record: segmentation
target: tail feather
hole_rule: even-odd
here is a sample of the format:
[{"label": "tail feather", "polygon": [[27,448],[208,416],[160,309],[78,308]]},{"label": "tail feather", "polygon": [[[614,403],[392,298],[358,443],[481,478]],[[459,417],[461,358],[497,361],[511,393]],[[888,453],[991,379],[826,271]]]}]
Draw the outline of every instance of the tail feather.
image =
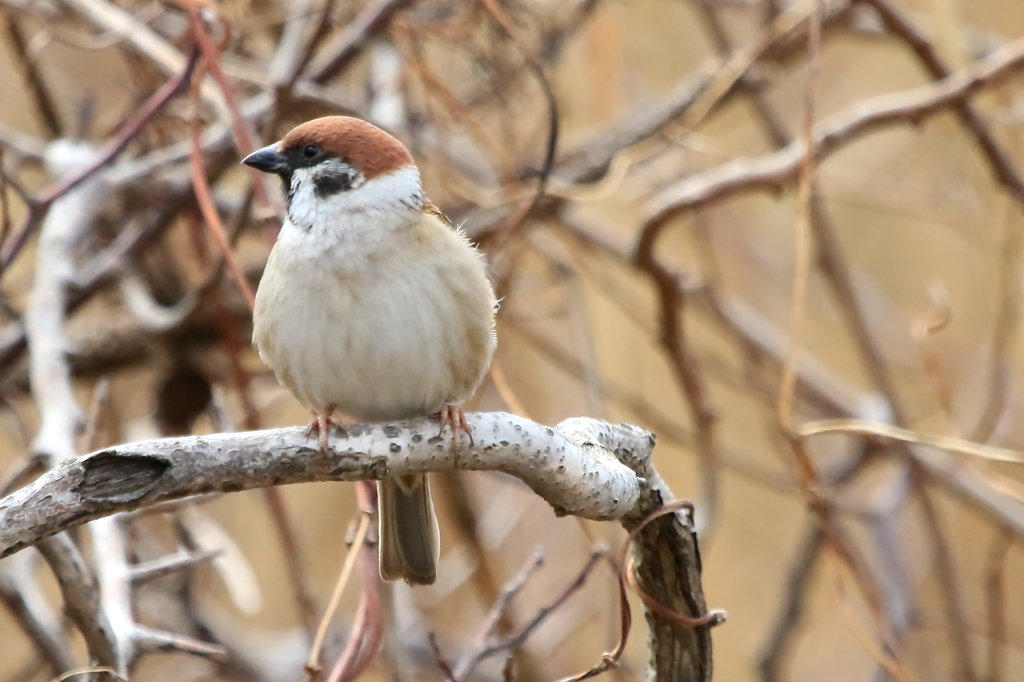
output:
[{"label": "tail feather", "polygon": [[408,583],[426,585],[434,583],[439,549],[439,537],[436,518],[431,500],[426,474],[388,478],[378,483],[379,499],[380,539],[379,549],[381,578],[389,581],[403,579]]}]

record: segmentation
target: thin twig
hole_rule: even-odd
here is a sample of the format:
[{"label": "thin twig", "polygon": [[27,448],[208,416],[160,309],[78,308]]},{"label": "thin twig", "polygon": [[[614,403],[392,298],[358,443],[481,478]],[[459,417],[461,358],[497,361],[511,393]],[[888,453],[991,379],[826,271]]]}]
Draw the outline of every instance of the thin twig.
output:
[{"label": "thin twig", "polygon": [[[243,114],[229,82],[221,67],[219,51],[207,33],[197,10],[194,6],[186,5],[185,9],[188,19],[191,32],[203,57],[203,72],[208,71],[219,87],[228,111],[236,148],[241,155],[246,155],[255,150],[254,140],[255,134],[250,121]],[[277,204],[272,200],[267,188],[267,176],[254,168],[247,168],[255,194],[261,206],[276,213]],[[193,129],[192,138],[192,157],[198,154],[198,132]],[[198,98],[202,77],[193,79],[193,95]]]},{"label": "thin twig", "polygon": [[951,313],[947,292],[940,282],[934,282],[928,289],[934,307],[919,314],[911,323],[911,333],[922,355],[925,368],[937,399],[947,419],[953,421],[952,398],[949,384],[944,375],[939,358],[932,344],[930,337],[945,328],[951,320]]},{"label": "thin twig", "polygon": [[308,68],[308,76],[311,81],[318,84],[326,83],[344,69],[357,54],[360,47],[369,39],[387,27],[394,14],[410,0],[375,0],[366,4],[356,18],[348,24],[344,30],[322,46],[320,53],[313,58]]},{"label": "thin twig", "polygon": [[10,199],[8,190],[9,180],[4,162],[4,147],[0,145],[0,248],[5,244],[12,228],[12,222],[10,208]]},{"label": "thin twig", "polygon": [[28,455],[14,462],[0,479],[0,498],[4,497],[36,475],[46,469],[44,457],[37,453]]},{"label": "thin twig", "polygon": [[[807,73],[804,91],[802,138],[804,153],[800,163],[795,236],[794,272],[789,325],[789,347],[782,369],[776,406],[778,420],[783,430],[790,430],[792,426],[796,370],[802,346],[806,303],[811,264],[811,200],[816,161],[813,139],[821,65],[820,61],[820,42],[823,5],[821,0],[815,0],[817,6],[811,17],[808,45]],[[805,485],[810,485],[814,474],[806,476],[806,467],[801,464],[799,468]]]},{"label": "thin twig", "polygon": [[947,621],[946,625],[956,676],[964,682],[973,682],[978,679],[975,673],[962,595],[956,577],[953,559],[949,544],[943,534],[938,514],[930,492],[919,474],[915,477],[917,496],[921,503],[926,526],[936,555],[936,572],[942,593],[942,600]]},{"label": "thin twig", "polygon": [[804,533],[799,549],[795,553],[789,567],[785,583],[783,603],[770,630],[764,646],[758,657],[758,668],[762,682],[776,682],[782,678],[782,667],[784,659],[797,635],[797,628],[804,614],[812,573],[821,558],[825,537],[816,521],[812,521],[810,526]]},{"label": "thin twig", "polygon": [[[190,152],[189,161],[191,176],[196,198],[204,219],[220,249],[223,258],[250,311],[255,308],[255,295],[235,255],[225,228],[219,216],[206,176],[206,172],[203,162],[198,125],[192,125],[190,133]],[[202,73],[201,69],[196,73]]]},{"label": "thin twig", "polygon": [[193,51],[182,73],[168,81],[159,89],[131,116],[111,139],[97,152],[95,160],[84,168],[61,179],[45,189],[32,200],[29,214],[16,234],[3,244],[4,249],[0,256],[0,273],[5,272],[27,242],[29,238],[43,221],[50,206],[58,199],[82,183],[91,178],[101,169],[114,160],[156,115],[160,113],[188,82],[198,60],[198,52]]},{"label": "thin twig", "polygon": [[490,645],[481,653],[480,658],[484,659],[504,651],[513,651],[524,644],[527,639],[542,622],[552,613],[563,605],[570,597],[584,586],[591,572],[606,555],[608,551],[606,547],[599,546],[592,549],[590,555],[573,580],[550,602],[537,611],[533,618],[516,632],[499,641]]},{"label": "thin twig", "polygon": [[63,682],[77,676],[97,673],[101,673],[118,682],[127,682],[127,680],[119,675],[114,668],[107,666],[89,666],[91,667],[78,668],[66,672],[54,678],[51,682]]},{"label": "thin twig", "polygon": [[492,605],[481,626],[480,631],[475,640],[475,646],[466,652],[456,665],[451,678],[455,681],[466,680],[476,668],[487,656],[497,652],[491,641],[499,624],[507,612],[514,598],[523,588],[528,580],[544,564],[544,553],[541,547],[535,547],[529,558],[520,569],[502,588],[498,597]]},{"label": "thin twig", "polygon": [[316,633],[305,667],[309,680],[315,680],[321,671],[319,660],[323,641],[342,594],[352,572],[357,557],[366,537],[370,519],[368,514],[360,514],[358,525],[353,543],[349,548],[333,592]]},{"label": "thin twig", "polygon": [[559,134],[559,116],[557,102],[553,89],[539,61],[531,55],[515,26],[496,0],[479,0],[516,46],[541,88],[547,106],[548,122],[548,131],[544,159],[538,174],[537,186],[530,202],[511,217],[497,231],[494,236],[494,248],[498,250],[508,237],[536,208],[544,197],[548,181],[552,171],[557,150]]},{"label": "thin twig", "polygon": [[[814,127],[814,154],[819,164],[842,147],[875,130],[898,124],[917,124],[928,117],[964,101],[983,87],[1006,77],[1024,62],[1024,38],[1004,45],[986,58],[936,83],[859,102],[856,106],[825,119]],[[671,220],[682,213],[741,192],[781,188],[797,175],[807,151],[803,140],[796,140],[783,150],[757,158],[732,161],[695,175],[665,189],[653,200],[636,247],[638,253],[650,251]]]},{"label": "thin twig", "polygon": [[356,492],[360,511],[370,518],[369,531],[359,553],[358,561],[362,584],[362,590],[355,618],[349,633],[349,639],[325,682],[351,682],[356,679],[367,669],[380,648],[384,635],[384,618],[380,592],[381,581],[378,562],[377,547],[380,539],[376,537],[377,506],[376,483],[367,481],[356,482]]},{"label": "thin twig", "polygon": [[266,488],[261,491],[281,546],[284,561],[288,572],[300,618],[309,634],[314,634],[317,622],[315,603],[309,589],[305,567],[293,522],[288,513],[282,492],[275,488]]},{"label": "thin twig", "polygon": [[1008,553],[1014,542],[1014,535],[1010,529],[1002,527],[997,532],[991,543],[986,561],[984,586],[985,590],[987,617],[989,628],[987,634],[987,672],[985,678],[986,682],[1000,682],[1005,679],[1006,665],[1006,636],[1005,570]]},{"label": "thin twig", "polygon": [[63,128],[58,112],[58,108],[52,92],[48,86],[37,61],[30,53],[19,22],[10,10],[4,10],[4,21],[7,36],[21,74],[24,86],[30,94],[38,115],[50,137],[54,139],[64,137]]},{"label": "thin twig", "polygon": [[381,580],[379,572],[377,549],[380,540],[376,535],[378,506],[376,482],[361,481],[356,483],[356,498],[360,512],[369,518],[369,527],[367,536],[359,550],[358,562],[362,583],[361,595],[355,619],[350,630],[349,639],[325,682],[353,682],[367,669],[381,646],[384,635],[384,619],[380,591]]},{"label": "thin twig", "polygon": [[[997,180],[1009,191],[1018,203],[1024,204],[1024,176],[1017,167],[1014,157],[1001,146],[980,113],[967,101],[952,102],[952,108],[964,126],[974,138]],[[938,53],[920,28],[915,25],[911,19],[888,0],[857,0],[872,7],[879,15],[890,32],[901,39],[915,55],[926,70],[937,81],[946,79],[953,73],[943,62]]]},{"label": "thin twig", "polygon": [[428,641],[439,669],[441,670],[444,675],[447,682],[459,682],[451,666],[444,657],[437,642],[436,634],[433,632],[427,632]]},{"label": "thin twig", "polygon": [[895,427],[873,421],[850,419],[813,421],[802,424],[798,429],[799,436],[806,437],[829,433],[849,433],[869,435],[901,442],[937,447],[951,452],[973,456],[986,460],[1024,464],[1024,453],[1014,450],[984,445],[959,438],[928,434],[917,431]]}]

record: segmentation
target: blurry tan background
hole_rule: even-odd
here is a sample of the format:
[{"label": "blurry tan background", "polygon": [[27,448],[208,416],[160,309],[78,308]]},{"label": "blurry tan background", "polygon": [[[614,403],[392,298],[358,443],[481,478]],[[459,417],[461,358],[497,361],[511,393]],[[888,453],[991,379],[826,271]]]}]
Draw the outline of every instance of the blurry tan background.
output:
[{"label": "blurry tan background", "polygon": [[[386,8],[347,61],[319,85],[296,86],[274,120],[256,119],[257,145],[277,140],[293,123],[330,112],[362,115],[393,131],[414,151],[431,199],[483,243],[503,297],[496,369],[470,408],[515,411],[545,424],[580,415],[639,424],[659,435],[654,461],[677,495],[697,502],[706,599],[730,615],[713,633],[716,680],[885,681],[879,628],[854,580],[835,558],[800,492],[793,450],[780,432],[774,405],[788,342],[799,211],[795,177],[778,192],[741,192],[673,218],[655,247],[659,262],[676,276],[679,333],[666,340],[658,291],[649,273],[631,264],[637,238],[662,190],[722,163],[775,150],[769,129],[788,138],[801,134],[807,67],[807,20],[779,39],[701,116],[681,95],[721,67],[714,59],[756,44],[779,12],[806,13],[811,4],[752,0],[518,0],[497,3],[518,34],[512,41],[487,2],[295,3],[309,20],[300,45],[309,44],[327,7],[312,57],[377,6]],[[822,163],[815,176],[816,224],[835,240],[832,261],[815,258],[809,280],[795,422],[849,416],[1024,450],[1024,354],[1018,352],[1024,196],[1005,190],[964,124],[948,108],[914,126],[903,124],[860,135]],[[1006,681],[1024,678],[1024,554],[1020,467],[854,435],[804,440],[823,483],[820,490],[879,597],[909,679]],[[159,436],[158,412],[204,408],[194,432],[293,425],[309,418],[248,349],[248,313],[233,281],[226,276],[187,318],[161,327],[139,311],[173,305],[203,284],[218,251],[195,208],[184,162],[148,169],[108,201],[101,221],[73,249],[77,268],[89,263],[136,217],[155,205],[169,217],[69,316],[67,329],[77,396],[86,414],[104,405],[94,444]],[[434,482],[444,542],[437,586],[390,588],[388,642],[365,679],[443,679],[425,639],[431,630],[452,660],[471,646],[497,590],[542,546],[547,561],[512,606],[510,623],[524,624],[574,578],[594,541],[619,546],[619,527],[559,518],[524,486],[501,475],[467,474]],[[34,192],[50,183],[38,160],[45,142],[87,125],[86,138],[101,144],[168,76],[134,29],[126,39],[111,27],[111,8],[148,27],[181,54],[189,46],[182,10],[170,4],[100,0],[1,0],[0,127],[7,176]],[[238,545],[223,562],[152,582],[136,594],[139,621],[227,645],[250,667],[225,667],[177,653],[144,657],[133,680],[300,679],[308,641],[267,498],[258,491],[220,496],[191,510],[193,524]],[[926,85],[932,76],[866,3],[826,2],[815,118],[819,121],[875,96]],[[614,644],[618,619],[613,570],[601,563],[583,587],[534,632],[517,659],[517,680],[554,679],[589,667]],[[1014,0],[893,0],[892,5],[927,37],[928,52],[958,70],[1024,35],[1024,5]],[[0,278],[4,349],[0,382],[0,471],[16,472],[32,449],[39,416],[26,382],[26,353],[13,347],[37,267],[32,239]],[[341,565],[348,522],[357,512],[349,484],[320,484],[281,489],[311,600],[322,611]],[[289,17],[289,2],[227,0],[208,19],[216,38],[230,25],[222,63],[241,101],[274,87],[267,71]],[[255,284],[270,244],[242,200],[249,177],[233,166],[241,154],[231,148],[205,157],[225,223],[242,218],[236,252]],[[1024,90],[1019,69],[971,100],[1002,155],[1024,167]],[[145,156],[223,118],[215,106],[179,98],[131,144],[122,160]],[[54,677],[9,609],[0,608],[0,679],[21,682]],[[525,217],[549,136],[547,104],[529,63],[540,63],[557,98],[559,137],[550,194]],[[174,551],[175,526],[167,515],[131,521],[132,558],[139,560]],[[326,666],[338,656],[359,595],[350,584],[325,648]],[[645,626],[637,614],[625,665],[618,679],[644,678]],[[22,560],[54,607],[60,602],[44,562]],[[8,190],[12,222],[3,250],[26,213],[22,202]],[[479,668],[476,679],[499,679],[500,657]],[[74,662],[85,665],[84,647],[69,626]],[[642,130],[650,116],[659,120],[642,140],[613,132]],[[855,301],[835,297],[846,282]],[[943,473],[927,464],[953,462]],[[41,113],[49,103],[57,126]]]}]

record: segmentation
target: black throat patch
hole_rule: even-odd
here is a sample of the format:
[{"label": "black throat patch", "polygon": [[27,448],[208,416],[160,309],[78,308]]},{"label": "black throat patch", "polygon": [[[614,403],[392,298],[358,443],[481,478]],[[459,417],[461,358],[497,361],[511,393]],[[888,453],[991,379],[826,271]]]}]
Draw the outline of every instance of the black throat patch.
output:
[{"label": "black throat patch", "polygon": [[359,174],[357,170],[346,163],[325,163],[314,169],[312,176],[313,187],[316,197],[322,199],[337,193],[350,190],[358,184]]}]

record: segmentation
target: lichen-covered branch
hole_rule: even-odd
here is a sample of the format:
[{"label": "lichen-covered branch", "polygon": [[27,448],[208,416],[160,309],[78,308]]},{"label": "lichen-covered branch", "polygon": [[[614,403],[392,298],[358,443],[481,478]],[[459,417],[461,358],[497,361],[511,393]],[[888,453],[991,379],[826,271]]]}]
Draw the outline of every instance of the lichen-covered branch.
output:
[{"label": "lichen-covered branch", "polygon": [[[423,419],[400,423],[349,427],[348,436],[331,438],[331,451],[323,453],[301,428],[157,440],[111,447],[62,464],[30,485],[0,501],[0,556],[7,556],[46,537],[96,518],[185,497],[216,491],[230,492],[300,482],[373,480],[395,475],[456,469],[449,433],[438,435],[438,422]],[[643,461],[653,447],[648,433],[628,425],[614,426],[591,420],[574,420],[553,429],[504,413],[472,414],[474,446],[463,442],[457,468],[502,471],[522,479],[561,513],[593,519],[618,519],[631,511],[640,495],[640,483],[633,471],[617,459]]]},{"label": "lichen-covered branch", "polygon": [[[372,480],[394,475],[460,469],[501,471],[520,478],[559,512],[599,520],[620,520],[630,530],[672,497],[650,462],[654,436],[636,427],[582,418],[567,420],[553,429],[506,413],[469,414],[474,444],[462,443],[455,458],[449,434],[438,435],[438,423],[427,418],[392,424],[357,425],[331,438],[329,451],[323,453],[301,427],[241,433],[157,440],[111,447],[65,463],[0,501],[0,556],[7,556],[65,530],[91,520],[176,499],[218,491],[230,492],[300,482]],[[706,612],[700,581],[700,560],[691,519],[673,513],[646,526],[634,545],[641,589],[675,612],[698,618]],[[710,680],[711,644],[708,626],[689,629],[649,611],[647,615],[652,632],[652,664],[654,671],[688,670],[688,680]]]}]

